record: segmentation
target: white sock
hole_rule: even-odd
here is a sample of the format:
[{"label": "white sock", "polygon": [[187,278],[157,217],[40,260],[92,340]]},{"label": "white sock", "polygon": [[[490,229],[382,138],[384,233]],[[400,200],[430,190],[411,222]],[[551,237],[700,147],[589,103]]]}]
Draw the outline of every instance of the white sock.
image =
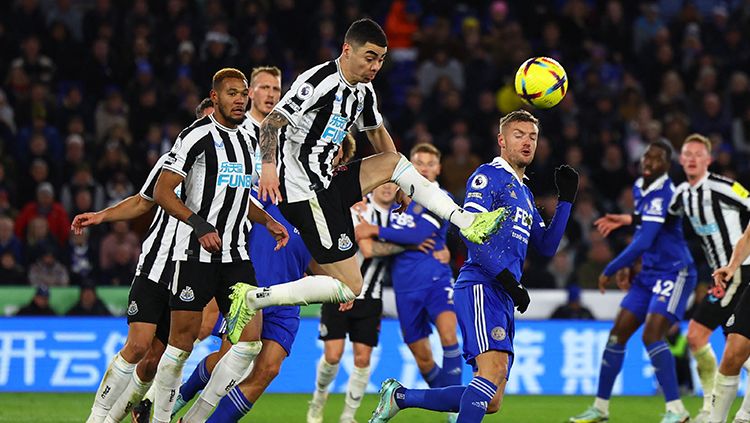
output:
[{"label": "white sock", "polygon": [[130,363],[123,359],[119,352],[112,359],[96,392],[95,400],[89,417],[86,423],[98,423],[103,422],[112,407],[122,392],[128,385],[131,375],[135,369],[136,363]]},{"label": "white sock", "polygon": [[697,365],[697,370],[703,391],[704,400],[702,410],[711,411],[712,394],[717,371],[717,362],[716,357],[710,343],[709,343],[692,353]]},{"label": "white sock", "polygon": [[329,386],[336,376],[339,368],[339,363],[331,364],[327,363],[323,355],[318,362],[316,376],[316,388],[313,395],[313,402],[325,402],[326,400]]},{"label": "white sock", "polygon": [[121,422],[134,406],[140,402],[146,392],[152,385],[153,381],[143,382],[137,374],[137,371],[133,371],[130,382],[127,387],[122,393],[110,410],[105,423],[117,423]]},{"label": "white sock", "polygon": [[473,222],[475,217],[473,213],[467,212],[460,207],[446,194],[442,191],[438,185],[431,182],[418,173],[410,162],[402,155],[391,176],[391,180],[400,186],[401,189],[415,201],[426,208],[444,219],[448,220],[457,226],[462,229],[469,227]]},{"label": "white sock", "polygon": [[260,353],[262,344],[259,340],[250,342],[239,342],[231,347],[216,365],[207,384],[194,404],[182,419],[186,423],[203,422],[208,419],[213,409],[218,403],[233,387],[241,382],[243,376],[254,359]]},{"label": "white sock", "polygon": [[154,423],[170,422],[172,412],[182,378],[182,373],[184,365],[190,355],[190,351],[185,351],[168,344],[158,364],[156,376],[154,381],[155,391],[155,396],[153,404],[154,413],[153,418]]},{"label": "white sock", "polygon": [[249,307],[258,310],[269,306],[284,305],[306,305],[310,303],[342,303],[350,301],[357,297],[352,290],[339,280],[326,275],[307,276],[307,277],[294,281],[249,291],[246,296],[246,301]]},{"label": "white sock", "polygon": [[153,403],[154,401],[155,393],[156,389],[155,386],[152,380],[152,383],[149,389],[147,390],[142,399],[147,399]]},{"label": "white sock", "polygon": [[709,421],[714,422],[725,422],[727,418],[730,408],[736,396],[739,383],[739,375],[731,376],[725,376],[719,372],[716,377],[713,392],[712,407]]},{"label": "white sock", "polygon": [[596,397],[594,403],[594,407],[608,416],[609,412],[609,400],[603,399]]},{"label": "white sock", "polygon": [[354,367],[353,371],[350,376],[345,399],[345,404],[340,421],[343,423],[349,423],[353,420],[357,410],[360,406],[363,396],[368,384],[370,375],[370,366],[363,368]]},{"label": "white sock", "polygon": [[681,399],[675,399],[677,400],[673,400],[666,403],[666,410],[672,412],[676,414],[683,414],[687,413],[683,403],[682,403]]}]

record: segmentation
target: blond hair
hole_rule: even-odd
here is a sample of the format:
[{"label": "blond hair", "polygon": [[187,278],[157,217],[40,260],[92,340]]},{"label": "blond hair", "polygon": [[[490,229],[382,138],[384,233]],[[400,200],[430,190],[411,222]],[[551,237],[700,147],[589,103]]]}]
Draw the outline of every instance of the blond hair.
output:
[{"label": "blond hair", "polygon": [[435,155],[439,161],[441,158],[441,153],[434,145],[427,143],[419,143],[412,148],[410,152],[410,157],[412,157],[418,153],[426,153]]}]

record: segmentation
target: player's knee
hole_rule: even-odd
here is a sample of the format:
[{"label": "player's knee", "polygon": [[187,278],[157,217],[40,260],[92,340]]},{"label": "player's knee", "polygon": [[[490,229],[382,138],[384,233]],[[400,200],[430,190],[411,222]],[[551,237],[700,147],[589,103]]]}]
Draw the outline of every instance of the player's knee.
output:
[{"label": "player's knee", "polygon": [[137,339],[128,339],[123,349],[123,354],[130,360],[128,361],[137,362],[144,358],[147,354],[150,347],[150,343],[143,340]]},{"label": "player's knee", "polygon": [[739,373],[744,363],[747,359],[747,356],[736,348],[732,348],[731,346],[725,349],[724,354],[722,357],[719,370],[722,374],[729,375],[735,375]]},{"label": "player's knee", "polygon": [[362,353],[364,354],[355,354],[354,361],[354,363],[355,367],[360,368],[364,368],[369,367],[370,363],[370,354]]},{"label": "player's knee", "polygon": [[280,363],[270,363],[259,368],[259,377],[262,382],[267,385],[271,383],[278,375],[280,371]]},{"label": "player's knee", "polygon": [[660,333],[653,328],[648,327],[643,330],[642,339],[644,345],[649,345],[659,341],[664,338],[664,334]]},{"label": "player's knee", "polygon": [[385,152],[381,153],[382,160],[384,160],[387,165],[391,168],[395,169],[402,157],[408,161],[408,160],[403,154],[396,152],[392,152],[388,151],[390,152]]},{"label": "player's knee", "polygon": [[330,365],[337,365],[340,361],[342,356],[342,352],[334,351],[326,351],[325,354],[325,361]]},{"label": "player's knee", "polygon": [[689,330],[686,337],[688,345],[691,351],[695,351],[703,347],[708,341],[708,336],[703,335],[702,331],[696,330]]}]

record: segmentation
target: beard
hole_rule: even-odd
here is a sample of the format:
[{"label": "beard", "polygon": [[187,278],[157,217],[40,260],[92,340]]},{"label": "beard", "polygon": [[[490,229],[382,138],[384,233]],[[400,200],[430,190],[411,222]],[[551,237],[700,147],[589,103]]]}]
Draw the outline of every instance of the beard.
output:
[{"label": "beard", "polygon": [[235,118],[231,116],[231,109],[228,111],[224,109],[221,105],[218,109],[219,112],[226,121],[234,125],[239,125],[244,121],[245,117],[244,113],[241,118]]}]

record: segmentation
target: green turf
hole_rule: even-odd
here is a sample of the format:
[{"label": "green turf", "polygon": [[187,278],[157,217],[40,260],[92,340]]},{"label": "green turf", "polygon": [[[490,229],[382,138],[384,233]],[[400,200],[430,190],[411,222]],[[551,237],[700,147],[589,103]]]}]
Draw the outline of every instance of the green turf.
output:
[{"label": "green turf", "polygon": [[[85,421],[94,394],[53,394],[1,393],[0,398],[0,422],[11,422],[15,423],[28,422],[38,423],[49,422],[60,423]],[[540,396],[508,396],[500,413],[486,417],[483,421],[492,422],[536,423],[558,423],[566,421],[569,416],[582,411],[592,402],[590,397]],[[275,394],[263,396],[243,422],[274,423],[289,423],[304,422],[309,395]],[[611,423],[642,423],[659,422],[664,406],[662,397],[634,397],[615,397],[611,403]],[[398,423],[444,422],[445,418],[441,414],[415,410],[405,410],[391,421]],[[343,395],[331,395],[326,409],[325,422],[336,423],[343,406]],[[365,422],[378,401],[376,395],[366,395],[357,417],[359,423]],[[702,400],[696,397],[684,398],[689,410],[694,414],[700,406]],[[739,399],[734,405],[730,418],[739,406]]]}]

